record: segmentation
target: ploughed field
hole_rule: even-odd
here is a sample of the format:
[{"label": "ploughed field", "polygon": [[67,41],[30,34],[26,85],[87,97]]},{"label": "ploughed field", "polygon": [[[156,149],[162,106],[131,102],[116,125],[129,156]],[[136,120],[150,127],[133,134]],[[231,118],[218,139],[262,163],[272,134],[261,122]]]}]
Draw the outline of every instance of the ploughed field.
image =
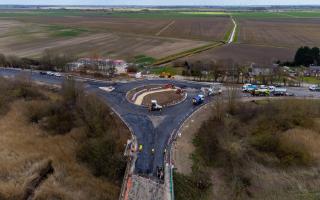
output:
[{"label": "ploughed field", "polygon": [[272,46],[294,48],[302,46],[320,46],[320,19],[303,19],[291,18],[289,19],[261,19],[257,20],[253,19],[240,19],[238,23],[240,28],[239,35],[239,43],[258,44]]},{"label": "ploughed field", "polygon": [[230,44],[232,45],[223,46],[216,48],[185,58],[179,59],[182,61],[186,60],[194,62],[200,60],[208,62],[212,61],[227,60],[231,59],[236,62],[240,64],[249,65],[253,62],[254,63],[258,63],[267,65],[275,61],[279,60],[286,61],[294,59],[295,49],[290,48],[266,46],[261,45],[239,44]]},{"label": "ploughed field", "polygon": [[223,40],[225,34],[231,27],[229,17],[214,17],[196,18],[164,17],[158,16],[154,18],[130,17],[130,13],[127,17],[105,16],[98,16],[82,15],[76,16],[62,15],[43,16],[39,14],[20,16],[16,13],[10,15],[6,13],[8,15],[0,16],[0,53],[10,54],[27,57],[38,57],[45,49],[53,49],[59,52],[65,52],[77,56],[90,56],[97,55],[105,57],[133,60],[135,56],[144,55],[156,58],[160,58],[191,49],[206,45],[213,41],[218,41]]}]

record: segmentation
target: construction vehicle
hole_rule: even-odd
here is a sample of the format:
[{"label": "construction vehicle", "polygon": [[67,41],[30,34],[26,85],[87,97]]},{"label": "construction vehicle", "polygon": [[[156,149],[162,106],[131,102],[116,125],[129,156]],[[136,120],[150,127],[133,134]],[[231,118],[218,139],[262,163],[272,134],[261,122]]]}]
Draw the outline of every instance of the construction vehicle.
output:
[{"label": "construction vehicle", "polygon": [[151,100],[151,104],[149,108],[149,111],[162,111],[162,109],[163,107],[157,103],[157,100]]},{"label": "construction vehicle", "polygon": [[275,87],[274,89],[270,90],[271,94],[275,96],[286,96],[287,94],[287,90],[288,89],[284,88]]},{"label": "construction vehicle", "polygon": [[161,78],[173,78],[171,74],[172,73],[166,72],[161,72],[159,76]]},{"label": "construction vehicle", "polygon": [[199,105],[203,103],[204,101],[204,95],[198,94],[200,95],[198,95],[194,97],[193,97],[192,101],[193,105]]},{"label": "construction vehicle", "polygon": [[252,90],[251,93],[253,96],[270,96],[270,90],[268,89],[255,89],[257,90]]},{"label": "construction vehicle", "polygon": [[209,87],[202,87],[201,89],[202,93],[206,96],[218,95],[222,93],[222,84],[220,83],[215,83],[213,84]]},{"label": "construction vehicle", "polygon": [[259,88],[258,87],[257,85],[249,84],[244,84],[242,88],[242,91],[245,92],[249,92],[249,93]]}]

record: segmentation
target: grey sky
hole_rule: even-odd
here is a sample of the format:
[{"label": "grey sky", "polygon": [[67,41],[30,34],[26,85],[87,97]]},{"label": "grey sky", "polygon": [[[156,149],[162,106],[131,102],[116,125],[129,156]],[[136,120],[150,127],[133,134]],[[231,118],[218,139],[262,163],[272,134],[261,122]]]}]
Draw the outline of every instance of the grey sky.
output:
[{"label": "grey sky", "polygon": [[0,4],[20,4],[35,5],[33,4],[39,5],[43,4],[58,5],[320,5],[320,0],[0,0]]}]

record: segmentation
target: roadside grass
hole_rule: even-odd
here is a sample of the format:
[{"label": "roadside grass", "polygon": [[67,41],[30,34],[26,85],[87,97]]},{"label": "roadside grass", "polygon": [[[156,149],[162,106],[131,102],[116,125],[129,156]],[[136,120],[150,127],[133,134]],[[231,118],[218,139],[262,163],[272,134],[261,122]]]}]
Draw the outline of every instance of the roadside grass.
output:
[{"label": "roadside grass", "polygon": [[[194,143],[196,149],[193,155],[193,170],[197,170],[212,169],[212,173],[220,171],[218,177],[212,177],[213,182],[212,189],[212,195],[221,199],[249,199],[247,198],[258,199],[263,198],[270,199],[287,197],[283,199],[297,199],[303,196],[317,196],[320,181],[314,179],[310,180],[309,176],[304,173],[309,170],[311,176],[315,177],[319,177],[320,161],[319,146],[316,144],[320,143],[318,118],[320,118],[319,101],[313,100],[279,100],[275,101],[259,101],[256,103],[239,103],[233,112],[227,112],[229,104],[222,106],[217,103],[212,113],[212,118],[206,121],[195,136]],[[224,189],[214,184],[217,182],[230,188],[227,195]],[[222,119],[218,117],[220,112],[224,113]],[[311,183],[315,186],[309,187]]]},{"label": "roadside grass", "polygon": [[40,174],[36,170],[41,170],[43,163],[51,163],[55,171],[36,189],[34,199],[77,199],[81,200],[90,199],[96,200],[103,199],[118,199],[126,161],[123,155],[124,145],[130,134],[123,122],[97,97],[89,94],[83,95],[81,87],[71,80],[64,82],[60,93],[52,93],[43,88],[25,82],[21,79],[14,80],[0,79],[0,94],[1,106],[5,105],[5,111],[0,118],[0,130],[2,139],[0,143],[1,148],[0,155],[0,199],[21,199],[27,190],[28,184]]},{"label": "roadside grass", "polygon": [[175,199],[180,200],[186,200],[184,199],[193,200],[202,200],[207,199],[208,187],[204,186],[205,187],[199,187],[199,179],[196,177],[184,175],[180,173],[176,172],[175,171],[173,175],[174,181],[174,191]]},{"label": "roadside grass", "polygon": [[233,25],[231,30],[230,28],[226,33],[223,40],[226,42],[228,42],[229,39],[231,35],[233,29]]},{"label": "roadside grass", "polygon": [[134,57],[134,63],[139,64],[149,65],[153,63],[156,59],[152,57],[144,55],[138,55]]},{"label": "roadside grass", "polygon": [[319,79],[315,77],[305,77],[304,76],[303,81],[310,84],[320,84],[320,79]]},{"label": "roadside grass", "polygon": [[181,74],[181,70],[177,68],[169,66],[163,66],[159,67],[151,67],[150,69],[150,73],[159,75],[164,72],[165,73],[170,73],[172,75],[176,75]]},{"label": "roadside grass", "polygon": [[238,42],[239,36],[239,29],[240,31],[239,25],[240,25],[238,22],[235,32],[234,41],[232,42],[237,43]]}]

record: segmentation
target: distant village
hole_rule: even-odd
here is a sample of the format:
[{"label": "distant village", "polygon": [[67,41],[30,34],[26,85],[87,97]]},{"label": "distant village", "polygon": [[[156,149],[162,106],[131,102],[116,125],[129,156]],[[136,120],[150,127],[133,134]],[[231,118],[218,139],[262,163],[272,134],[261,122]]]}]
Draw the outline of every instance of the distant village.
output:
[{"label": "distant village", "polygon": [[77,61],[69,63],[66,66],[68,71],[72,71],[76,72],[83,71],[98,71],[102,73],[109,74],[119,74],[126,73],[127,71],[127,67],[129,66],[127,62],[123,60],[102,59],[101,58],[95,59],[97,58],[81,58],[77,60]]}]

